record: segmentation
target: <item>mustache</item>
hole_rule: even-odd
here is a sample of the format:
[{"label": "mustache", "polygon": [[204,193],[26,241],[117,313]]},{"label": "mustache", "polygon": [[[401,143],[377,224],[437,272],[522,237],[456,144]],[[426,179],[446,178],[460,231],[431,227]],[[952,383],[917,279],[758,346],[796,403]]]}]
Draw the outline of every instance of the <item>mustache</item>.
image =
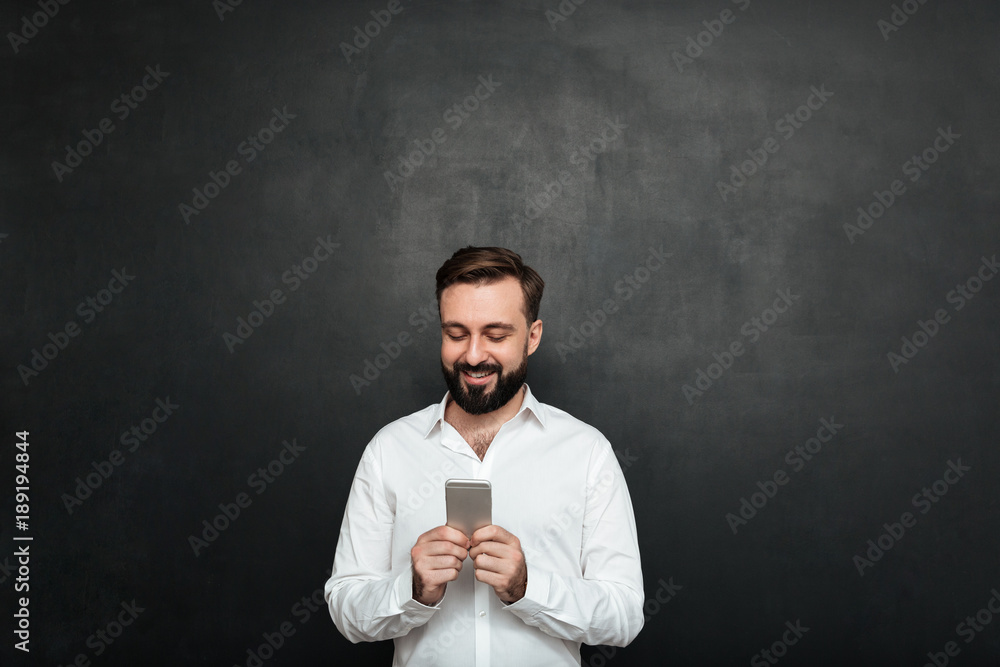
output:
[{"label": "mustache", "polygon": [[499,373],[502,372],[502,367],[498,364],[491,364],[483,363],[473,366],[463,362],[457,362],[452,366],[456,372],[484,373],[493,372]]}]

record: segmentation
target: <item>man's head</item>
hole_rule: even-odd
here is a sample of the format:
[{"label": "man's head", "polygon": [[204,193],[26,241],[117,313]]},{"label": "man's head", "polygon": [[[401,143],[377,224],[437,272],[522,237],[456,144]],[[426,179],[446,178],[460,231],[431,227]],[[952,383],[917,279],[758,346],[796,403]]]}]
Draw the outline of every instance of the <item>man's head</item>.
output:
[{"label": "man's head", "polygon": [[537,319],[544,283],[536,271],[524,265],[519,255],[507,249],[494,247],[470,247],[457,251],[437,272],[437,295],[442,325],[442,370],[452,398],[463,410],[474,415],[492,412],[507,404],[522,387],[527,372],[527,357],[537,349],[542,334],[542,321]]}]

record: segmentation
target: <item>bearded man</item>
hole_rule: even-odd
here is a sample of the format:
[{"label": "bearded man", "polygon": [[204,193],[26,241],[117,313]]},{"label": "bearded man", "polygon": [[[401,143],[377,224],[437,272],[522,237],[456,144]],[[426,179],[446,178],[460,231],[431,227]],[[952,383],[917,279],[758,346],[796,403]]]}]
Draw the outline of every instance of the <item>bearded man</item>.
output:
[{"label": "bearded man", "polygon": [[[442,332],[441,365],[448,391],[440,402],[388,424],[375,435],[363,454],[351,488],[325,596],[336,628],[351,642],[395,640],[393,666],[475,667],[580,666],[580,644],[627,646],[643,627],[643,585],[634,515],[625,479],[610,443],[598,430],[554,407],[538,402],[525,382],[528,358],[540,346],[543,324],[538,317],[544,282],[516,253],[500,247],[469,247],[457,251],[437,272],[437,295]],[[469,535],[445,524],[445,480],[451,478],[488,480],[492,486],[492,521]]]}]

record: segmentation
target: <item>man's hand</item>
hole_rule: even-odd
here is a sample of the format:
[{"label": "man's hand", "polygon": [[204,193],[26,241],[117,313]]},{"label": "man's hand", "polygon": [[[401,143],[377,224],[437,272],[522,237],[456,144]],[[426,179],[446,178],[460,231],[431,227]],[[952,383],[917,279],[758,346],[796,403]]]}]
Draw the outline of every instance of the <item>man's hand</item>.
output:
[{"label": "man's hand", "polygon": [[457,579],[463,563],[468,554],[469,539],[460,531],[445,524],[422,534],[411,550],[413,577],[412,595],[414,600],[428,606],[433,606],[443,598],[447,582]]},{"label": "man's hand", "polygon": [[527,582],[527,571],[524,555],[518,538],[499,526],[489,525],[476,530],[471,537],[469,555],[473,559],[476,579],[493,587],[498,597],[504,602],[509,604],[518,601],[525,595]]}]

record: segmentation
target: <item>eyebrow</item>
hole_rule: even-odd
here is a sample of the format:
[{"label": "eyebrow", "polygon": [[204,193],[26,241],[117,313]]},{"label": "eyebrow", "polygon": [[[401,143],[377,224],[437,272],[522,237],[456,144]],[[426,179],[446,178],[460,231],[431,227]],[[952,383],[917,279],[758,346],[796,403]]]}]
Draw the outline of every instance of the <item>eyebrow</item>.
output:
[{"label": "eyebrow", "polygon": [[[511,332],[516,331],[516,327],[508,323],[500,322],[495,322],[484,325],[483,329],[498,329]],[[467,326],[455,321],[441,322],[441,329],[454,328],[458,328],[468,330]]]}]

